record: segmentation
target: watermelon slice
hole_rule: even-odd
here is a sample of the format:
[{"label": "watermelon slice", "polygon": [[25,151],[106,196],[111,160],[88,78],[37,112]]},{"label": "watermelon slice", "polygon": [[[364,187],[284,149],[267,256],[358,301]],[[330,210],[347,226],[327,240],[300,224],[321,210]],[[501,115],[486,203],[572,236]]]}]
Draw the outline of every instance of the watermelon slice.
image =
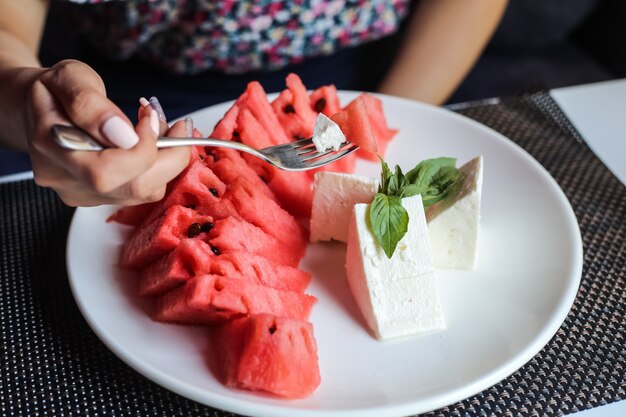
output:
[{"label": "watermelon slice", "polygon": [[309,395],[319,386],[321,378],[319,369],[316,343],[313,334],[313,326],[308,322],[264,314],[260,314],[237,319],[216,327],[212,333],[214,361],[218,377],[227,386],[271,393],[285,398],[303,398]]},{"label": "watermelon slice", "polygon": [[237,140],[236,127],[237,123],[237,119],[239,112],[239,107],[236,102],[225,114],[221,120],[217,123],[210,137],[223,140]]},{"label": "watermelon slice", "polygon": [[302,256],[302,252],[300,248],[290,247],[277,239],[267,234],[261,229],[245,221],[232,217],[215,221],[214,226],[208,235],[209,242],[217,253],[226,253],[234,251],[245,251],[255,255],[262,256],[277,264],[292,266],[297,266]]},{"label": "watermelon slice", "polygon": [[226,185],[199,159],[192,162],[180,176],[175,181],[170,184],[169,190],[165,197],[160,201],[146,221],[146,224],[151,222],[168,208],[175,205],[180,205],[192,208],[199,212],[200,214],[209,215],[215,219],[222,219],[233,215],[237,215],[234,206],[228,201],[224,201],[219,197],[224,195],[226,191]]},{"label": "watermelon slice", "polygon": [[[213,222],[212,217],[200,215],[193,210],[180,206],[173,206],[168,209],[157,219],[141,228],[137,229],[130,239],[125,242],[121,250],[120,265],[124,267],[137,268],[144,267],[172,250],[179,244],[180,240],[190,235],[190,227],[194,224],[200,225]],[[207,234],[203,232],[197,234],[191,233],[200,238],[204,238]]]},{"label": "watermelon slice", "polygon": [[272,102],[272,106],[283,128],[290,138],[291,141],[303,138],[310,138],[313,134],[313,130],[318,112],[314,111],[311,107],[307,90],[298,76],[294,74],[289,74],[286,79],[287,89],[281,92],[279,96]]},{"label": "watermelon slice", "polygon": [[133,206],[122,207],[107,218],[106,222],[116,222],[118,223],[136,227],[140,225],[152,212],[159,202],[155,202],[153,203],[149,203]]},{"label": "watermelon slice", "polygon": [[231,149],[216,149],[212,149],[211,157],[205,160],[207,164],[220,179],[225,183],[230,183],[240,177],[245,178],[252,183],[256,190],[263,193],[267,197],[275,201],[278,201],[275,195],[263,180],[257,174],[255,170],[251,168],[239,152]]},{"label": "watermelon slice", "polygon": [[186,324],[201,324],[212,325],[246,315],[265,313],[302,320],[307,319],[313,306],[317,299],[315,297],[294,291],[280,290],[239,280],[230,279],[226,277],[213,275],[199,275],[189,280],[181,287],[175,289],[156,299],[154,305],[153,318],[158,321]]},{"label": "watermelon slice", "polygon": [[289,213],[280,207],[274,200],[269,198],[245,177],[240,177],[233,180],[229,185],[223,199],[231,202],[237,212],[242,218],[260,228],[266,233],[274,237],[297,250],[301,258],[304,254],[308,240],[308,238],[304,230]]},{"label": "watermelon slice", "polygon": [[376,138],[373,133],[369,117],[367,113],[363,98],[359,96],[345,107],[341,112],[337,113],[330,118],[339,125],[347,140],[358,145],[361,148],[357,151],[361,154],[371,153],[375,155],[377,152],[377,145]]},{"label": "watermelon slice", "polygon": [[[107,218],[107,222],[115,222],[136,227],[138,227],[152,220],[159,215],[168,207],[173,204],[164,205],[162,200],[159,202],[147,203],[134,206],[123,207]],[[168,184],[165,196],[168,196],[171,192],[172,186],[182,179],[186,175],[189,168],[193,163],[201,158],[197,147],[190,147],[190,165],[184,170],[173,180]]]},{"label": "watermelon slice", "polygon": [[[243,154],[244,158],[256,172],[267,180],[268,185],[277,197],[283,207],[292,214],[296,216],[309,216],[312,203],[312,179],[304,172],[289,172],[280,170],[251,155]],[[239,114],[238,127],[242,142],[258,149],[271,145],[268,134],[254,116],[247,109],[242,109]]]},{"label": "watermelon slice", "polygon": [[341,110],[340,102],[335,85],[327,85],[319,88],[312,92],[309,99],[311,107],[315,113],[322,113],[328,117],[330,117]]},{"label": "watermelon slice", "polygon": [[240,98],[237,102],[241,106],[247,109],[261,125],[268,135],[271,144],[266,146],[282,144],[290,142],[291,140],[282,128],[277,117],[272,107],[268,101],[266,93],[260,83],[254,81],[249,83],[246,90],[244,99]]},{"label": "watermelon slice", "polygon": [[175,250],[142,270],[139,277],[139,293],[143,296],[152,296],[161,295],[183,284],[194,276],[208,273],[227,277],[233,279],[239,279],[274,288],[303,292],[310,281],[310,274],[292,267],[273,264],[265,258],[247,253],[235,251],[217,256],[208,244],[200,240],[187,238],[182,240]]},{"label": "watermelon slice", "polygon": [[[376,97],[366,93],[361,95],[365,108],[369,118],[373,133],[376,138],[378,150],[378,154],[384,157],[388,144],[398,131],[399,130],[389,128],[386,121],[381,100]],[[366,153],[361,156],[367,159],[378,161],[378,158],[370,153]]]}]

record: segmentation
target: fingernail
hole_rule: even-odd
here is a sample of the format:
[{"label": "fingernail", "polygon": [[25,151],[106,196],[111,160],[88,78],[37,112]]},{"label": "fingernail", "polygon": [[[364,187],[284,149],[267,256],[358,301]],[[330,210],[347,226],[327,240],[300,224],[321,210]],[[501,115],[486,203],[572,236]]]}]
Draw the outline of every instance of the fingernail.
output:
[{"label": "fingernail", "polygon": [[163,109],[159,102],[160,101],[154,96],[149,99],[149,103],[152,107],[157,113],[158,117],[161,121],[166,122],[166,117],[164,113]]},{"label": "fingernail", "polygon": [[129,149],[136,145],[139,140],[138,136],[131,126],[119,116],[112,116],[103,123],[102,127],[102,131],[109,141],[120,148]]},{"label": "fingernail", "polygon": [[150,126],[156,136],[160,135],[159,134],[159,121],[157,112],[153,109],[151,109],[149,117],[150,117]]},{"label": "fingernail", "polygon": [[139,100],[140,105],[143,107],[145,107],[149,105],[150,103],[145,97],[141,97]]},{"label": "fingernail", "polygon": [[191,138],[193,137],[194,131],[194,124],[193,120],[190,116],[186,116],[188,117],[185,117],[184,122],[185,127],[186,137]]}]

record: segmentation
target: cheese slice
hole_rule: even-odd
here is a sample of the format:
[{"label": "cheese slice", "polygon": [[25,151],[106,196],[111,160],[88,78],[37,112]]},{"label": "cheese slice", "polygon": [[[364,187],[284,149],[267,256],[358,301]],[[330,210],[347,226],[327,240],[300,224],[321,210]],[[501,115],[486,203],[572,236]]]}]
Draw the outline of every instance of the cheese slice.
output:
[{"label": "cheese slice", "polygon": [[315,174],[314,185],[314,192],[310,225],[310,238],[311,242],[335,240],[345,242],[348,238],[348,229],[350,217],[354,205],[358,203],[367,203],[371,202],[378,189],[378,181],[368,177],[323,171]]},{"label": "cheese slice", "polygon": [[347,245],[346,269],[350,289],[369,327],[376,338],[385,339],[426,333],[445,329],[445,322],[437,291],[426,221],[421,196],[417,196],[402,199],[402,203],[409,215],[409,224],[407,233],[399,243],[391,259],[388,258],[370,230],[367,219],[368,204],[356,204],[350,221],[349,237]]},{"label": "cheese slice", "polygon": [[469,269],[475,269],[477,261],[479,225],[480,217],[483,176],[483,160],[481,155],[459,168],[464,177],[463,182],[456,198],[451,202],[444,202],[443,206],[433,205],[427,210],[428,228],[435,267]]}]

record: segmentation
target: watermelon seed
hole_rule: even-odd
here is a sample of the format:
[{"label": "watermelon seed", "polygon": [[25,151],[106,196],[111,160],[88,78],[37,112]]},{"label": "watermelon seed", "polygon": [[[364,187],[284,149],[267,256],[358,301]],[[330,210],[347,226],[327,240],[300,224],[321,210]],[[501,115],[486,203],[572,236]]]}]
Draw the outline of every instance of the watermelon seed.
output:
[{"label": "watermelon seed", "polygon": [[187,234],[187,235],[189,238],[193,238],[200,234],[202,230],[201,227],[202,226],[198,223],[192,223],[188,229]]},{"label": "watermelon seed", "polygon": [[220,254],[220,250],[216,247],[212,245],[210,245],[212,252],[217,256],[221,255]]},{"label": "watermelon seed", "polygon": [[215,156],[212,148],[208,146],[205,146],[204,149],[205,154],[208,156],[216,157]]},{"label": "watermelon seed", "polygon": [[203,155],[200,154],[198,155],[200,160],[204,160],[204,159]]},{"label": "watermelon seed", "polygon": [[210,222],[206,222],[202,224],[201,229],[202,232],[209,233],[214,226],[214,223]]},{"label": "watermelon seed", "polygon": [[218,191],[214,188],[209,188],[209,190],[213,196],[218,197]]},{"label": "watermelon seed", "polygon": [[297,112],[292,104],[286,104],[283,109],[284,113],[288,114]]},{"label": "watermelon seed", "polygon": [[322,97],[315,102],[314,108],[316,112],[320,113],[325,109],[326,105],[326,99]]},{"label": "watermelon seed", "polygon": [[193,210],[197,209],[196,208],[196,206],[194,205],[187,205],[183,207]]},{"label": "watermelon seed", "polygon": [[277,328],[275,323],[273,323],[268,329],[268,330],[270,334],[274,334],[276,332]]},{"label": "watermelon seed", "polygon": [[240,137],[240,136],[239,132],[235,130],[232,134],[233,138],[239,139]]}]

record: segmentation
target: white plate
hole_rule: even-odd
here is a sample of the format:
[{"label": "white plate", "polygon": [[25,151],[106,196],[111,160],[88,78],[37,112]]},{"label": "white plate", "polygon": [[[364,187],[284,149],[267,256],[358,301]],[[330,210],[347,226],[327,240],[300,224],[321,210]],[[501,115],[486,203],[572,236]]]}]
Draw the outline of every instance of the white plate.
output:
[{"label": "white plate", "polygon": [[[388,149],[387,160],[407,170],[423,159],[438,156],[455,156],[462,163],[482,153],[485,165],[479,265],[476,271],[438,270],[439,289],[448,329],[438,334],[381,342],[370,337],[347,286],[344,270],[345,248],[340,244],[311,244],[300,266],[315,276],[308,292],[320,298],[311,316],[318,345],[322,384],[309,399],[288,401],[223,387],[206,367],[207,338],[205,329],[152,322],[146,313],[148,305],[134,295],[134,274],[116,267],[117,252],[129,229],[104,222],[112,207],[77,209],[69,232],[67,261],[70,283],[77,303],[94,332],[119,357],[144,376],[177,393],[207,405],[247,415],[284,416],[392,416],[424,412],[459,401],[493,385],[524,365],[549,341],[564,320],[575,298],[582,271],[582,245],[577,221],[564,194],[548,173],[527,153],[501,135],[473,121],[446,110],[392,97],[382,97],[390,125],[401,130]],[[199,128],[208,133],[229,106],[225,103],[192,114]],[[379,176],[379,165],[359,161],[356,173]],[[344,104],[355,95],[345,91],[340,96]]]}]

